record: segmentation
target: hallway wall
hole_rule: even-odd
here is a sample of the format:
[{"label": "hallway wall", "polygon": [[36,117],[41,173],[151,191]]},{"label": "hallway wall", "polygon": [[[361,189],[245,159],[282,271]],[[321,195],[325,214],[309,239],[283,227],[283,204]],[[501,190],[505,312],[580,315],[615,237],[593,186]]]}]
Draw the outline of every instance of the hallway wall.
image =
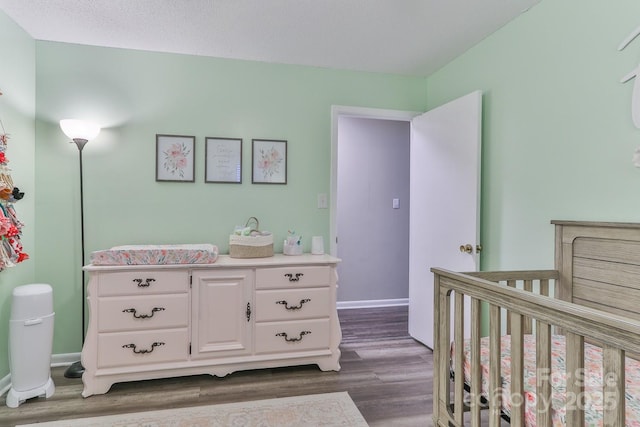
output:
[{"label": "hallway wall", "polygon": [[[338,267],[340,282],[338,297],[339,302],[354,301],[408,299],[409,205],[409,157],[410,127],[409,122],[347,117],[340,117],[338,131],[338,172],[337,217],[338,255],[343,261]],[[396,197],[399,202],[399,209],[392,208],[392,201]]]}]

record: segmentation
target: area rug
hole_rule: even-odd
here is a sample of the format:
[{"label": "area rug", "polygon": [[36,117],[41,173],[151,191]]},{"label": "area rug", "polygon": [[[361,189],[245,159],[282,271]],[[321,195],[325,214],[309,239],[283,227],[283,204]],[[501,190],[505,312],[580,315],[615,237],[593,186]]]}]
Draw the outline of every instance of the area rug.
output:
[{"label": "area rug", "polygon": [[330,426],[367,427],[368,425],[347,392],[329,393],[215,405],[123,414],[22,425],[17,427],[162,427],[301,427]]}]

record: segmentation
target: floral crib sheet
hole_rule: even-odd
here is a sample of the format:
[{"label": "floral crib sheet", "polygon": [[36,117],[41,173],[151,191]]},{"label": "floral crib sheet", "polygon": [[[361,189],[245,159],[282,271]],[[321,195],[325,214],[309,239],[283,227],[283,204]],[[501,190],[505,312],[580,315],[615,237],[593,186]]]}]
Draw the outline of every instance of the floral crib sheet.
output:
[{"label": "floral crib sheet", "polygon": [[217,259],[219,253],[217,246],[210,244],[181,244],[177,245],[139,245],[117,246],[107,250],[96,251],[91,253],[91,263],[94,265],[153,265],[176,264],[207,264],[214,263]]},{"label": "floral crib sheet", "polygon": [[[602,390],[603,382],[602,349],[585,342],[585,357],[583,378],[584,388],[585,426],[603,426],[603,406],[605,402]],[[553,335],[551,352],[552,366],[550,376],[552,390],[551,402],[553,426],[566,426],[565,408],[568,399],[570,404],[575,404],[576,400],[566,396],[566,384],[565,337],[561,335]],[[532,427],[536,425],[536,344],[534,335],[524,335],[524,375],[525,426]],[[625,404],[626,426],[633,427],[640,427],[640,361],[627,357],[625,361],[626,400]],[[509,417],[512,399],[510,391],[511,365],[511,335],[501,336],[501,367],[503,411]],[[489,388],[489,338],[484,336],[481,340],[482,394],[487,397]],[[469,385],[471,376],[470,351],[470,341],[464,340],[464,381]],[[451,349],[451,366],[454,367],[454,346],[452,342]]]}]

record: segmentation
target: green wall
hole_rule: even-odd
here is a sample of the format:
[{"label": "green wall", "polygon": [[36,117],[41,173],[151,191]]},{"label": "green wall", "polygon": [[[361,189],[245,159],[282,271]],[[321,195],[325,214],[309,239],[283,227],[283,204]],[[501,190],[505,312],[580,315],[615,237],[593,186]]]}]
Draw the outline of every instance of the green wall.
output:
[{"label": "green wall", "polygon": [[18,217],[24,224],[23,234],[21,239],[24,249],[32,258],[13,267],[0,272],[0,380],[9,372],[8,350],[8,326],[10,317],[12,292],[15,287],[34,282],[35,278],[35,205],[36,196],[35,187],[35,128],[34,124],[35,114],[35,41],[0,10],[0,90],[3,94],[0,98],[0,119],[9,137],[7,153],[11,175],[15,185],[25,192],[25,197],[15,204]]},{"label": "green wall", "polygon": [[[80,291],[79,176],[77,148],[60,131],[58,121],[63,118],[88,118],[103,126],[103,132],[83,149],[86,252],[123,244],[214,243],[227,254],[229,232],[252,216],[259,217],[261,228],[274,232],[278,252],[288,229],[294,229],[304,236],[319,235],[329,238],[329,209],[317,210],[317,193],[329,193],[332,104],[404,110],[424,110],[426,103],[426,79],[295,66],[42,42],[37,42],[37,149],[36,156],[38,196],[36,203],[38,234],[37,278],[55,285],[57,314],[53,353],[79,352],[81,337]],[[159,183],[155,181],[155,134],[196,135],[196,183]],[[243,137],[243,184],[204,184],[204,137]],[[257,185],[251,183],[251,138],[284,139],[288,141],[288,185]],[[305,250],[310,250],[310,237],[305,242]]]},{"label": "green wall", "polygon": [[603,1],[563,0],[543,0],[542,2],[428,78],[429,108],[476,89],[484,90],[482,189],[482,219],[483,269],[553,268],[553,219],[640,222],[640,169],[633,167],[631,160],[634,151],[640,144],[640,132],[631,122],[631,96],[633,82],[622,85],[618,81],[640,63],[640,38],[621,52],[616,51],[619,43],[640,24],[640,3],[636,0]]}]

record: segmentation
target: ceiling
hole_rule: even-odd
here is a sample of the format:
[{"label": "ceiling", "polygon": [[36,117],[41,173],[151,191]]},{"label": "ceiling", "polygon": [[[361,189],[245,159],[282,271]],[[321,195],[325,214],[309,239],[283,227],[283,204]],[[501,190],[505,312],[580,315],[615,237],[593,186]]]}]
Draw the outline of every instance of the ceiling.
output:
[{"label": "ceiling", "polygon": [[0,0],[0,8],[36,40],[40,40],[142,50],[303,65],[329,68],[420,76],[429,75],[541,0]]}]

